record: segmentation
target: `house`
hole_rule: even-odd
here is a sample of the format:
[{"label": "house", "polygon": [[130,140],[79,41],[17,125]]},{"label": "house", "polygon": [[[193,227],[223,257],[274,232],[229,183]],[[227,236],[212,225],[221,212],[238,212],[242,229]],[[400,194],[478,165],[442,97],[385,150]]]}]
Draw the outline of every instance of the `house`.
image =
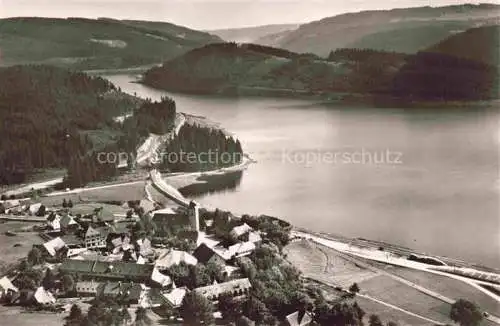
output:
[{"label": "house", "polygon": [[230,232],[230,236],[231,236],[235,238],[239,238],[239,237],[252,231],[254,230],[247,224],[245,222],[243,225],[237,226],[233,228]]},{"label": "house", "polygon": [[288,325],[293,326],[306,326],[311,324],[313,320],[311,315],[309,312],[305,311],[297,311],[293,313],[286,316],[286,319],[288,323]]},{"label": "house", "polygon": [[139,202],[139,207],[143,209],[145,214],[149,213],[150,212],[156,210],[155,203],[149,200],[145,199],[144,199]]},{"label": "house", "polygon": [[255,244],[259,244],[262,242],[262,238],[259,232],[255,231],[252,227],[245,223],[243,225],[237,226],[233,228],[230,232],[230,236],[241,241],[246,242],[252,242]]},{"label": "house", "polygon": [[199,262],[204,264],[213,263],[220,265],[225,265],[225,262],[231,258],[225,254],[225,250],[212,248],[208,247],[206,244],[202,243],[201,245],[197,247],[193,253],[193,257],[195,257]]},{"label": "house", "polygon": [[109,223],[114,222],[115,218],[114,214],[110,211],[109,210],[102,207],[101,207],[94,209],[94,214],[92,218],[93,222],[96,223],[102,222]]},{"label": "house", "polygon": [[194,289],[195,292],[205,297],[209,300],[213,301],[217,301],[221,295],[225,294],[231,296],[235,298],[240,298],[246,296],[249,292],[252,286],[248,278],[244,278],[226,282],[203,287],[198,288]]},{"label": "house", "polygon": [[177,219],[179,217],[180,213],[176,211],[172,208],[168,207],[163,209],[157,210],[152,212],[152,218],[153,222],[157,222],[162,223]]},{"label": "house", "polygon": [[10,280],[10,279],[5,276],[0,279],[0,299],[1,299],[5,298],[8,293],[14,293],[19,291],[17,287],[14,286]]},{"label": "house", "polygon": [[85,244],[85,247],[90,249],[97,248],[106,248],[107,244],[107,238],[109,234],[109,227],[95,227],[89,226],[85,234],[84,240]]},{"label": "house", "polygon": [[114,261],[115,262],[107,262],[92,260],[65,259],[58,269],[61,271],[73,275],[78,275],[81,280],[101,280],[124,281],[142,283],[150,282],[154,267],[153,265],[140,264]]},{"label": "house", "polygon": [[180,288],[175,288],[171,291],[167,293],[162,293],[163,298],[166,303],[172,308],[176,308],[180,307],[185,296],[188,290],[184,287]]},{"label": "house", "polygon": [[31,215],[35,215],[40,209],[42,205],[41,203],[35,203],[37,204],[32,204],[30,205],[28,211],[29,209],[29,214]]},{"label": "house", "polygon": [[62,217],[58,214],[54,212],[51,212],[48,216],[46,220],[47,225],[53,230],[60,230],[61,226],[60,224],[61,218]]},{"label": "house", "polygon": [[97,291],[99,286],[101,283],[96,282],[92,281],[78,281],[80,282],[76,282],[75,289],[78,296],[90,296],[92,297],[97,295]]},{"label": "house", "polygon": [[197,247],[201,245],[202,244],[204,244],[209,247],[212,248],[216,247],[217,245],[221,243],[222,242],[218,240],[213,238],[213,236],[210,236],[208,235],[204,232],[198,232],[198,236],[196,240],[197,246]]},{"label": "house", "polygon": [[160,252],[159,257],[155,260],[155,265],[159,270],[163,270],[179,264],[184,263],[188,265],[195,265],[199,262],[195,257],[184,251],[174,250],[164,250]]},{"label": "house", "polygon": [[55,297],[49,292],[42,287],[38,287],[33,296],[34,299],[36,303],[43,305],[54,304],[56,301]]},{"label": "house", "polygon": [[54,257],[55,256],[57,252],[66,247],[66,243],[59,237],[58,237],[44,243],[43,246],[50,256]]},{"label": "house", "polygon": [[149,256],[154,254],[151,244],[151,242],[148,238],[144,238],[142,239],[138,239],[136,242],[139,248],[139,251],[140,255],[145,256]]},{"label": "house", "polygon": [[76,228],[80,227],[79,226],[79,224],[75,221],[73,217],[68,214],[64,214],[60,219],[60,226],[61,228],[66,230]]},{"label": "house", "polygon": [[96,297],[103,298],[110,298],[114,299],[119,300],[128,304],[136,304],[140,301],[144,294],[144,289],[142,285],[137,283],[113,282],[105,282],[100,284],[97,288],[97,293]]},{"label": "house", "polygon": [[[157,284],[162,287],[164,287],[168,286],[172,284],[172,281],[170,277],[161,273],[155,266],[151,274],[151,280]],[[146,266],[146,265],[140,265],[142,266]],[[148,265],[147,266],[151,266],[152,265]]]},{"label": "house", "polygon": [[67,257],[70,258],[81,255],[82,254],[86,252],[87,252],[88,249],[86,248],[69,248],[67,252]]},{"label": "house", "polygon": [[11,208],[19,207],[21,204],[20,200],[14,199],[10,200],[6,200],[2,202],[3,205],[6,210],[13,209]]},{"label": "house", "polygon": [[252,242],[241,242],[236,244],[229,247],[228,249],[228,253],[227,255],[231,257],[242,257],[250,255],[256,248],[256,245]]}]

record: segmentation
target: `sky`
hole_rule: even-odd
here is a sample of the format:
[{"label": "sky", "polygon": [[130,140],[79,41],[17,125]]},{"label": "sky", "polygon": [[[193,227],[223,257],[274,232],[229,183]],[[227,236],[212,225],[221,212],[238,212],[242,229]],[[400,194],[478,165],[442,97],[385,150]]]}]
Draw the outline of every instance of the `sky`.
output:
[{"label": "sky", "polygon": [[89,18],[106,17],[121,19],[130,19],[164,21],[200,30],[204,30],[287,23],[304,23],[347,12],[353,12],[365,10],[385,9],[424,6],[438,6],[455,4],[488,2],[493,4],[499,1],[485,0],[481,1],[469,0],[436,0],[432,1],[418,0],[0,0],[0,17],[38,16],[42,17],[85,17]]}]

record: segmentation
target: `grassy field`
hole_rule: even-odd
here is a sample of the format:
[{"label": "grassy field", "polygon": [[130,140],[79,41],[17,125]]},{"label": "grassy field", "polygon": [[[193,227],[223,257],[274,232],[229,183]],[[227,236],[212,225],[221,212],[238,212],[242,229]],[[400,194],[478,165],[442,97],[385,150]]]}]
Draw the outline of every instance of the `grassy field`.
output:
[{"label": "grassy field", "polygon": [[101,202],[118,201],[125,202],[129,200],[140,200],[145,198],[144,185],[144,181],[137,181],[137,182],[125,184],[120,184],[115,186],[88,190],[77,193],[71,193],[48,197],[43,197],[39,199],[44,205],[48,206],[61,205],[63,199],[70,200],[75,204],[79,203],[94,202]]},{"label": "grassy field", "polygon": [[169,24],[158,23],[154,26],[146,22],[126,23],[122,21],[114,20],[35,18],[11,18],[0,20],[0,46],[2,50],[2,59],[0,63],[4,65],[28,63],[43,63],[81,69],[96,69],[132,67],[162,62],[190,50],[208,43],[221,42],[219,38],[208,34]]},{"label": "grassy field", "polygon": [[468,284],[447,277],[419,271],[393,266],[385,270],[386,271],[399,276],[414,283],[434,291],[455,300],[462,298],[475,302],[477,304],[483,309],[495,315],[500,315],[500,305],[493,299]]},{"label": "grassy field", "polygon": [[441,321],[445,323],[450,323],[451,321],[448,316],[450,309],[450,305],[446,303],[422,293],[385,275],[380,275],[360,283],[359,284],[362,293],[370,296],[382,301],[392,304],[409,311],[437,321]]},{"label": "grassy field", "polygon": [[369,271],[358,266],[339,256],[335,250],[304,240],[296,242],[293,242],[285,248],[285,252],[288,256],[288,259],[304,273],[304,276],[335,286],[339,286],[343,288],[347,288],[355,282],[359,282],[376,276],[376,273]]},{"label": "grassy field", "polygon": [[64,313],[60,314],[48,313],[36,312],[38,313],[29,313],[25,311],[20,307],[10,307],[0,306],[0,315],[1,325],[24,326],[38,326],[42,325],[47,326],[60,326],[64,324],[63,318],[67,315]]},{"label": "grassy field", "polygon": [[105,210],[111,213],[116,214],[126,214],[128,210],[128,209],[118,205],[114,205],[101,203],[81,203],[74,206],[74,207],[70,209],[71,213],[75,215],[78,214],[84,215],[93,213],[96,208],[100,208],[101,207]]},{"label": "grassy field", "polygon": [[[377,314],[381,319],[385,323],[392,321],[396,322],[398,325],[403,326],[409,325],[413,326],[428,325],[432,325],[432,324],[422,319],[409,315],[405,313],[365,298],[358,297],[356,300],[360,306],[366,313],[367,317],[371,314]],[[368,325],[368,322],[365,318],[365,325]]]},{"label": "grassy field", "polygon": [[[11,222],[0,223],[0,275],[2,275],[7,268],[12,264],[17,262],[20,259],[26,257],[34,244],[40,244],[44,241],[34,232],[18,232],[16,236],[9,236],[5,235],[5,231],[19,231],[26,227],[33,226],[33,223]],[[17,244],[21,244],[21,246],[13,247]]]}]

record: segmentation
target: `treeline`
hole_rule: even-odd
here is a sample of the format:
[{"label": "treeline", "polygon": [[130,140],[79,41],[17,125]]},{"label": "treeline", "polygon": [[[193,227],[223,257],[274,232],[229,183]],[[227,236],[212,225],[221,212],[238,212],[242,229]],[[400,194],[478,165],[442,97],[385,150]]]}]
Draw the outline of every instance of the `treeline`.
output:
[{"label": "treeline", "polygon": [[204,171],[227,167],[240,163],[243,158],[243,152],[241,144],[238,140],[230,136],[226,136],[221,130],[193,125],[188,125],[184,124],[180,130],[178,135],[172,140],[167,145],[162,153],[161,164],[160,168],[173,172],[185,172]]},{"label": "treeline", "polygon": [[122,127],[123,135],[118,142],[118,147],[127,152],[135,152],[135,151],[142,141],[148,137],[150,133],[161,134],[165,134],[171,131],[175,124],[176,112],[176,104],[174,100],[168,97],[162,97],[159,102],[148,99],[139,107],[134,111],[132,116],[124,120]]},{"label": "treeline", "polygon": [[[327,96],[348,95],[355,94],[369,100],[376,98],[386,99],[391,101],[396,98],[417,101],[479,100],[499,98],[498,68],[482,63],[460,58],[460,54],[432,53],[422,52],[415,55],[366,49],[340,49],[331,52],[328,58],[321,58],[311,55],[300,55],[284,50],[251,44],[238,45],[233,43],[208,45],[165,63],[162,67],[155,67],[146,73],[143,82],[153,87],[169,90],[193,93],[221,93],[233,95],[244,94],[294,94]],[[496,52],[489,43],[482,48]]]},{"label": "treeline", "polygon": [[16,66],[0,69],[0,134],[2,138],[0,145],[0,184],[9,184],[22,182],[31,171],[36,168],[65,167],[75,152],[81,152],[84,141],[79,133],[84,130],[107,129],[113,130],[118,127],[113,117],[122,113],[137,104],[137,99],[120,92],[108,81],[99,77],[91,77],[84,74],[47,66]]},{"label": "treeline", "polygon": [[110,153],[134,153],[141,140],[145,139],[150,133],[164,134],[170,131],[173,127],[175,123],[176,111],[175,101],[168,97],[164,97],[158,102],[154,102],[148,99],[139,107],[134,112],[133,116],[125,120],[121,129],[122,134],[117,141],[97,150],[93,150],[92,146],[85,137],[79,149],[74,151],[67,165],[67,176],[64,181],[65,186],[73,188],[86,185],[88,182],[108,180],[118,175],[118,171],[117,167],[120,162],[113,160],[111,162],[105,154]]},{"label": "treeline", "polygon": [[445,100],[483,100],[499,98],[500,94],[499,72],[498,67],[494,67],[480,62],[445,54],[420,52],[409,60],[407,64],[403,66],[394,79],[392,93],[395,96],[412,100],[440,101]]}]

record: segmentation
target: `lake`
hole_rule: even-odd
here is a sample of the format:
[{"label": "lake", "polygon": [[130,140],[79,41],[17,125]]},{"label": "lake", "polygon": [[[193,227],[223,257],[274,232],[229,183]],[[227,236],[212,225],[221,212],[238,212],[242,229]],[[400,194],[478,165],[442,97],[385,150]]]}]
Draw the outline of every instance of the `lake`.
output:
[{"label": "lake", "polygon": [[230,187],[224,186],[221,191],[196,192],[195,198],[202,203],[241,214],[268,214],[288,220],[296,226],[316,231],[388,242],[430,253],[463,259],[493,267],[500,267],[499,164],[499,114],[498,110],[472,109],[462,110],[446,108],[441,110],[414,109],[360,108],[325,105],[306,100],[275,98],[228,98],[174,94],[149,88],[133,82],[134,76],[116,75],[106,77],[125,92],[155,99],[167,94],[175,99],[178,111],[204,116],[220,123],[239,138],[245,151],[258,162],[250,165]]}]

